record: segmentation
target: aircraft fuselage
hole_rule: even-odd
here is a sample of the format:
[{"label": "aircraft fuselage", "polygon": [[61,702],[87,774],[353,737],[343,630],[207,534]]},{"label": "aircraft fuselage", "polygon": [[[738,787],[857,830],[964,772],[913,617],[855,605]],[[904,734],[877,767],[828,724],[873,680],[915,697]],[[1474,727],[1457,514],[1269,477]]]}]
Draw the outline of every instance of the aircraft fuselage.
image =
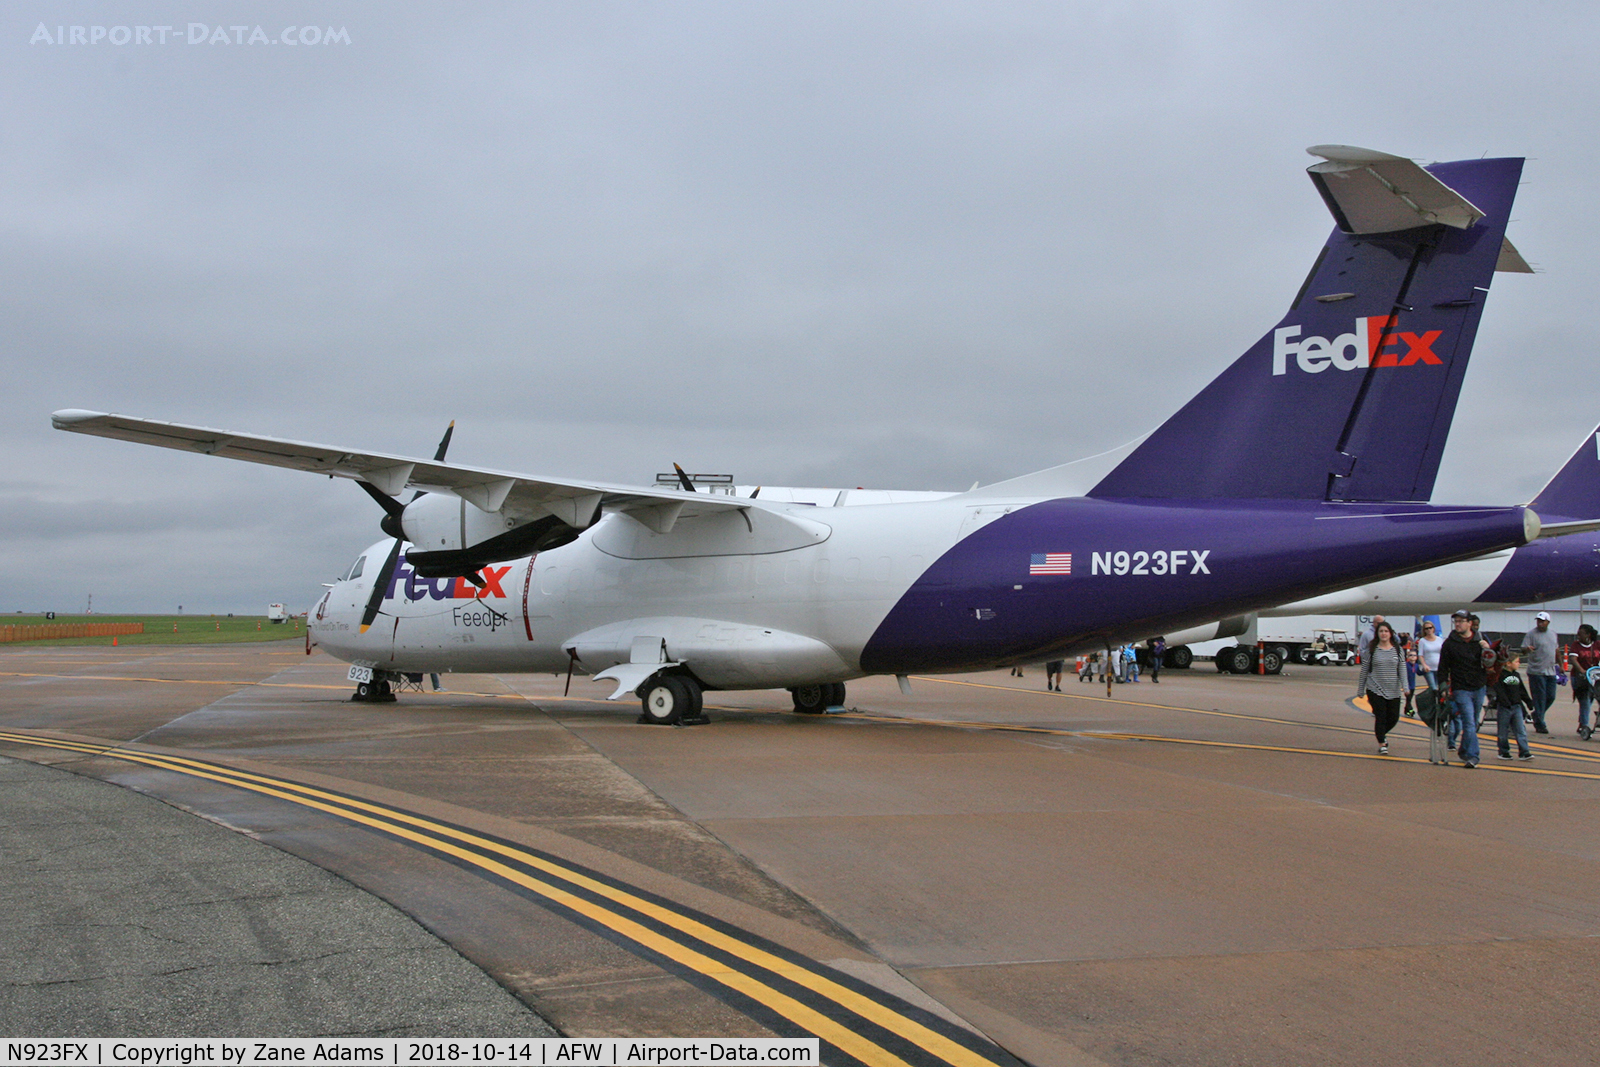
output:
[{"label": "aircraft fuselage", "polygon": [[668,655],[711,689],[767,688],[885,673],[970,671],[1089,648],[1196,624],[1246,605],[1261,607],[1333,591],[1360,581],[1522,544],[1537,526],[1527,509],[1325,504],[1300,502],[1124,501],[1083,498],[1009,502],[958,497],[917,503],[827,508],[779,506],[799,523],[764,523],[761,511],[686,518],[662,535],[623,514],[611,514],[568,546],[483,569],[483,590],[460,578],[421,579],[401,560],[384,592],[382,613],[365,634],[357,626],[388,541],[369,548],[362,577],[336,583],[311,614],[312,637],[328,652],[357,664],[397,671],[565,671],[575,654],[579,672],[594,673],[627,661],[640,634],[664,640]]}]

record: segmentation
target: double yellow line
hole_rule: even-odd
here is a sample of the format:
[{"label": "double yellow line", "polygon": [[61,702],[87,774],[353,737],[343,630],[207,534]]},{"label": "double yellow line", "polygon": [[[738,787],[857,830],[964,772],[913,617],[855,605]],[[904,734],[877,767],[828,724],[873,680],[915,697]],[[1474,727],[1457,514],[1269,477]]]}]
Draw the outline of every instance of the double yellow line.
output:
[{"label": "double yellow line", "polygon": [[984,1038],[857,979],[754,934],[599,873],[510,841],[353,796],[193,758],[12,731],[0,731],[0,742],[115,759],[226,785],[325,813],[432,854],[531,899],[698,986],[783,1036],[815,1036],[823,1042],[824,1063],[857,1063],[871,1067],[1017,1067],[1017,1061]]}]

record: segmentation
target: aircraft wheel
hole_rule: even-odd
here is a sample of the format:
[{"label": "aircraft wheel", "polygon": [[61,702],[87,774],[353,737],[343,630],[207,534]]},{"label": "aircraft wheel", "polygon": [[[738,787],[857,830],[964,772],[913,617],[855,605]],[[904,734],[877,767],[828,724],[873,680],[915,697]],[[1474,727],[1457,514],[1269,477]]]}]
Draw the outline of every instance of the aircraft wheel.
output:
[{"label": "aircraft wheel", "polygon": [[1283,657],[1275,650],[1264,651],[1263,658],[1264,670],[1266,674],[1276,675],[1281,673],[1284,662]]},{"label": "aircraft wheel", "polygon": [[1168,649],[1165,658],[1165,666],[1174,669],[1189,669],[1193,661],[1193,654],[1188,646],[1179,646]]},{"label": "aircraft wheel", "polygon": [[1250,651],[1240,646],[1234,646],[1233,648],[1224,650],[1221,655],[1225,663],[1225,670],[1232,673],[1241,675],[1250,673],[1252,657]]},{"label": "aircraft wheel", "polygon": [[821,714],[825,712],[832,694],[832,686],[827,684],[819,684],[794,687],[790,691],[793,699],[795,712],[805,714]]},{"label": "aircraft wheel", "polygon": [[355,692],[352,699],[359,702],[366,702],[373,700],[373,693],[374,689],[372,683],[362,682],[357,684]]},{"label": "aircraft wheel", "polygon": [[658,725],[671,725],[678,722],[687,715],[693,717],[694,700],[689,685],[684,679],[671,675],[656,675],[644,683],[639,689],[642,705],[642,721]]},{"label": "aircraft wheel", "polygon": [[846,699],[846,687],[844,683],[833,683],[826,687],[830,690],[827,705],[829,707],[843,707]]}]

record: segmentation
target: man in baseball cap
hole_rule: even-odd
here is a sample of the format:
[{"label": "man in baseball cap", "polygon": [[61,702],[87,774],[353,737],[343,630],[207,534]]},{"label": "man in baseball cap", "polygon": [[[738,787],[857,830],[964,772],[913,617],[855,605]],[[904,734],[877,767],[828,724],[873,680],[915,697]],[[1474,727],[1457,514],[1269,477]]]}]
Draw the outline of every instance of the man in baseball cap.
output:
[{"label": "man in baseball cap", "polygon": [[1449,732],[1453,747],[1458,744],[1458,754],[1465,768],[1475,768],[1479,762],[1479,746],[1476,730],[1477,718],[1484,704],[1487,676],[1483,663],[1482,648],[1487,646],[1474,633],[1470,612],[1463,609],[1452,614],[1453,630],[1440,647],[1438,676],[1453,705],[1453,716]]},{"label": "man in baseball cap", "polygon": [[1534,730],[1540,734],[1549,734],[1545,714],[1555,701],[1557,666],[1556,662],[1557,634],[1551,627],[1551,615],[1541,610],[1535,616],[1535,627],[1524,635],[1521,648],[1529,684],[1529,694],[1533,702]]}]

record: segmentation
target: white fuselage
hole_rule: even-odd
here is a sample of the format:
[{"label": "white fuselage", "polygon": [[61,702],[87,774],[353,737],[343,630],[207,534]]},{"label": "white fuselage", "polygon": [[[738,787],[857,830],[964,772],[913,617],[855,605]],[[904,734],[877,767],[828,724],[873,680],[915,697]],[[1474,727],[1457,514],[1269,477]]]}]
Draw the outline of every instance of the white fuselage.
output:
[{"label": "white fuselage", "polygon": [[377,620],[364,634],[358,624],[380,564],[393,542],[379,542],[366,551],[360,577],[337,581],[309,616],[311,635],[324,651],[355,664],[397,671],[566,671],[575,653],[578,673],[594,673],[629,660],[634,640],[644,633],[664,640],[672,660],[690,663],[705,684],[723,688],[769,688],[803,677],[826,681],[860,677],[860,649],[914,580],[962,536],[1027,502],[940,500],[838,507],[777,504],[792,522],[772,522],[762,510],[726,512],[681,519],[668,535],[657,534],[625,514],[610,514],[567,546],[483,569],[489,585],[481,592],[461,579],[419,579],[401,559]]}]

